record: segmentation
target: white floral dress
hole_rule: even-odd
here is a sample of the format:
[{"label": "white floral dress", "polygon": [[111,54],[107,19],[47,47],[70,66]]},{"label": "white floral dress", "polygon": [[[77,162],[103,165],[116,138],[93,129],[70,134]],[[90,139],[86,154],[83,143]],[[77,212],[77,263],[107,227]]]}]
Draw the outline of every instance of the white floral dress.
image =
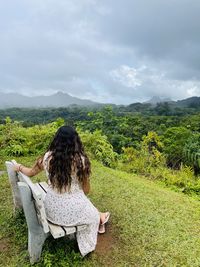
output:
[{"label": "white floral dress", "polygon": [[[79,184],[77,177],[72,176],[72,181],[70,191],[63,193],[59,193],[55,191],[50,184],[44,201],[47,218],[50,221],[55,224],[63,226],[70,226],[87,225],[86,229],[78,232],[76,236],[78,245],[82,256],[84,256],[95,249],[97,241],[97,237],[100,219],[100,216],[98,211],[86,196],[83,191]],[[43,162],[44,168],[46,172],[48,179],[48,161],[50,156],[50,152],[47,152],[44,157]]]}]

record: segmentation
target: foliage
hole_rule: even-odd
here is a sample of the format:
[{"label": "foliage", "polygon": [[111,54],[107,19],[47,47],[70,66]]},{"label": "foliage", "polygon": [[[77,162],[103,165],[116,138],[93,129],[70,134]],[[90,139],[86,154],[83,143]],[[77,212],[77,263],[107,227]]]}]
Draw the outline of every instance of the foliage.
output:
[{"label": "foliage", "polygon": [[[6,155],[20,157],[18,156],[36,155],[43,154],[48,148],[48,146],[56,131],[60,126],[64,124],[64,120],[59,117],[56,121],[46,125],[37,125],[29,127],[23,127],[19,122],[13,122],[7,117],[5,125],[1,126],[2,128],[2,134],[0,134],[0,145],[1,153]],[[87,152],[90,153],[90,156],[95,158],[107,166],[114,166],[117,157],[117,153],[113,151],[112,145],[108,142],[107,137],[97,130],[92,133],[88,131],[84,132],[78,129],[82,140]]]},{"label": "foliage", "polygon": [[155,106],[155,111],[157,115],[163,115],[168,116],[166,115],[171,115],[172,112],[170,106],[168,102],[163,102],[165,103],[157,103],[156,108]]},{"label": "foliage", "polygon": [[[103,135],[107,136],[108,140],[112,145],[115,152],[120,153],[122,152],[122,147],[128,147],[132,146],[135,148],[139,148],[142,137],[151,131],[156,132],[161,137],[169,127],[184,127],[194,132],[200,130],[199,125],[199,121],[200,115],[197,109],[194,115],[191,108],[173,107],[173,104],[161,103],[154,107],[149,104],[134,103],[128,106],[119,106],[111,105],[95,107],[83,107],[73,106],[65,108],[51,108],[29,109],[11,108],[13,109],[0,110],[0,122],[5,125],[5,118],[9,115],[14,120],[20,121],[22,125],[26,127],[38,124],[43,124],[53,122],[59,117],[65,120],[65,124],[80,127],[83,131],[87,130],[92,133],[96,130],[101,130]],[[21,153],[19,146],[15,149]],[[170,111],[165,113],[166,109],[170,109]],[[165,110],[158,113],[159,109]]]},{"label": "foliage", "polygon": [[85,107],[70,106],[72,107],[64,108],[39,108],[35,109],[31,108],[13,108],[2,110],[0,108],[0,123],[5,123],[5,119],[8,115],[12,120],[14,120],[22,122],[23,126],[31,126],[37,124],[45,124],[50,123],[54,121],[59,117],[65,120],[66,123],[70,125],[74,125],[74,121],[83,120],[87,119],[87,114],[89,111],[89,109]]},{"label": "foliage", "polygon": [[200,133],[195,133],[191,135],[188,139],[184,147],[184,149],[187,150],[185,151],[190,150],[190,153],[199,153],[200,151]]},{"label": "foliage", "polygon": [[[165,168],[165,161],[171,168],[180,168],[182,163],[192,167],[198,175],[197,163],[199,163],[198,151],[199,147],[199,133],[193,133],[189,125],[181,126],[173,126],[178,123],[177,118],[170,116],[165,116],[143,117],[139,115],[121,115],[116,113],[116,109],[108,106],[100,110],[90,112],[88,116],[89,120],[77,124],[77,129],[80,134],[85,147],[91,158],[95,158],[106,166],[113,167],[135,173],[142,174],[149,177],[154,177],[153,173],[160,167]],[[43,154],[48,148],[49,143],[58,127],[65,123],[63,119],[59,118],[54,122],[44,125],[37,125],[29,127],[23,127],[21,122],[12,121],[10,118],[5,118],[5,124],[0,124],[0,153],[2,157],[6,156],[26,156]],[[196,114],[194,117],[195,123],[192,127],[197,127]],[[185,119],[184,124],[189,122]],[[157,128],[158,132],[152,130]],[[151,129],[150,131],[146,132],[147,129]],[[117,150],[121,154],[116,153]]]},{"label": "foliage", "polygon": [[[160,161],[156,161],[156,165],[152,163],[149,159],[149,153],[144,154],[144,150],[139,151],[131,147],[129,148],[124,148],[124,153],[121,158],[118,164],[118,169],[120,169],[127,172],[134,173],[145,176],[152,180],[159,180],[167,186],[171,187],[176,190],[180,189],[183,193],[196,195],[200,195],[200,180],[194,176],[192,167],[183,165],[180,170],[176,170],[170,169],[165,166],[165,162],[163,158],[160,159]],[[155,163],[154,159],[151,160]]]},{"label": "foliage", "polygon": [[119,165],[121,169],[140,174],[145,174],[146,176],[149,172],[149,169],[152,167],[164,166],[165,162],[164,156],[162,155],[161,151],[163,147],[163,145],[158,135],[154,132],[150,132],[145,136],[143,136],[143,140],[141,144],[140,150],[133,148],[134,147],[123,148],[123,153],[121,157],[121,163],[119,163]]},{"label": "foliage", "polygon": [[187,141],[184,147],[184,153],[186,161],[189,164],[194,168],[195,174],[199,173],[200,171],[200,133],[195,133],[191,135]]},{"label": "foliage", "polygon": [[128,172],[140,174],[145,174],[147,169],[146,155],[142,154],[141,151],[138,150],[132,147],[127,147],[129,148],[123,148],[123,153],[121,156],[121,158],[118,163],[118,169]]},{"label": "foliage", "polygon": [[181,124],[185,126],[187,128],[194,132],[200,132],[200,122],[199,124],[200,118],[200,113],[193,115],[188,115],[188,114],[182,118]]},{"label": "foliage", "polygon": [[164,164],[164,157],[161,152],[163,147],[163,144],[160,139],[156,132],[148,132],[148,134],[147,135],[143,137],[142,146],[142,151],[144,151],[143,153],[148,155],[148,157],[147,161],[149,165],[156,167],[161,164]]},{"label": "foliage", "polygon": [[[180,170],[176,170],[170,169],[165,166],[165,159],[163,153],[162,154],[163,144],[158,135],[154,132],[149,132],[145,137],[144,135],[143,140],[141,143],[141,150],[134,149],[133,147],[123,148],[124,153],[121,156],[121,160],[119,161],[118,168],[125,171],[139,174],[144,175],[154,180],[158,180],[162,181],[165,185],[176,188],[180,188],[182,192],[190,194],[200,194],[200,181],[194,176],[192,167],[188,166],[181,165]],[[194,138],[190,140],[194,143]],[[197,140],[196,141],[200,142],[196,135]],[[190,142],[188,142],[189,147]]]},{"label": "foliage", "polygon": [[166,157],[167,162],[168,166],[175,168],[179,168],[181,164],[181,163],[184,159],[184,146],[191,134],[191,131],[188,129],[182,126],[180,127],[171,127],[167,129],[162,138],[162,140],[164,144],[164,146],[163,150]]},{"label": "foliage", "polygon": [[191,189],[198,184],[198,192],[200,195],[200,182],[198,182],[194,176],[192,168],[188,166],[183,166],[179,171],[166,168],[162,167],[155,168],[151,168],[150,173],[150,178],[159,180],[163,182],[168,186],[172,186],[180,188],[182,192],[187,193],[194,191]]},{"label": "foliage", "polygon": [[12,122],[8,117],[4,126],[2,126],[0,138],[0,145],[1,153],[5,153],[6,155],[15,156],[22,156],[33,154],[39,154],[44,153],[47,149],[49,143],[58,127],[63,124],[63,120],[59,119],[56,121],[47,125],[37,125],[30,127],[26,128],[22,127],[21,123],[17,122]]},{"label": "foliage", "polygon": [[80,129],[79,132],[81,138],[83,142],[87,152],[89,153],[91,157],[93,157],[104,164],[106,166],[112,167],[115,166],[117,157],[117,153],[114,152],[113,149],[112,145],[108,142],[107,137],[104,135],[102,135],[102,132],[98,130],[97,130],[92,133],[88,132],[90,131],[83,132],[82,133]]}]

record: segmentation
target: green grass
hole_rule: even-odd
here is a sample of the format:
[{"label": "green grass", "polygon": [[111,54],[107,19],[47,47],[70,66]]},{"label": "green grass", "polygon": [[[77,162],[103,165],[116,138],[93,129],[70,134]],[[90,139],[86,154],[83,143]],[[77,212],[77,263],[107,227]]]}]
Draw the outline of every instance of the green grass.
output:
[{"label": "green grass", "polygon": [[[56,240],[48,239],[45,243],[40,263],[33,266],[108,266],[112,267],[117,266],[135,266],[139,267],[152,266],[177,266],[200,267],[200,202],[188,196],[181,193],[175,192],[156,183],[137,176],[114,170],[104,167],[97,162],[93,162],[93,174],[91,178],[92,188],[90,197],[99,210],[105,211],[109,210],[112,215],[108,233],[101,239],[100,249],[83,259],[79,255],[76,244],[64,238]],[[30,266],[27,256],[27,237],[25,221],[22,214],[12,215],[13,204],[9,185],[6,174],[0,177],[0,244],[4,244],[0,251],[0,266]],[[29,160],[25,158],[19,160],[25,163]],[[43,175],[35,179],[44,179]],[[28,162],[33,162],[31,158]]]}]

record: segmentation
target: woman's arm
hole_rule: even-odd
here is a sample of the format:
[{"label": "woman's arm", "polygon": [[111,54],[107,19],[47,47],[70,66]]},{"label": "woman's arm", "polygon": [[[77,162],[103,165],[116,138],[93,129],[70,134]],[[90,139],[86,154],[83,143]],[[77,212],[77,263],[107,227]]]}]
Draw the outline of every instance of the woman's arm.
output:
[{"label": "woman's arm", "polygon": [[37,174],[43,170],[43,167],[42,160],[38,160],[34,165],[32,168],[25,167],[24,165],[20,164],[14,164],[13,168],[14,168],[15,171],[20,172],[21,172],[26,175],[30,177],[37,175]]},{"label": "woman's arm", "polygon": [[85,194],[88,194],[90,191],[90,181],[88,177],[83,183],[83,190]]}]

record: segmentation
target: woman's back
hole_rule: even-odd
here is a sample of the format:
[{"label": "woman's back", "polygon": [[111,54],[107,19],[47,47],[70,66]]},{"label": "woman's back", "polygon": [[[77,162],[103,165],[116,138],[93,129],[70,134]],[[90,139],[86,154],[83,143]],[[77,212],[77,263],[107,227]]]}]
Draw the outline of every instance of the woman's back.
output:
[{"label": "woman's back", "polygon": [[[43,158],[43,164],[46,175],[48,180],[49,188],[50,189],[56,191],[54,192],[59,194],[66,193],[70,193],[79,191],[83,191],[82,187],[78,179],[78,176],[76,174],[76,170],[72,168],[71,179],[71,185],[66,187],[61,190],[56,189],[55,187],[53,188],[52,189],[51,183],[49,177],[49,166],[51,158],[51,152],[49,151],[47,152],[46,152]],[[84,158],[81,159],[84,161]]]}]

